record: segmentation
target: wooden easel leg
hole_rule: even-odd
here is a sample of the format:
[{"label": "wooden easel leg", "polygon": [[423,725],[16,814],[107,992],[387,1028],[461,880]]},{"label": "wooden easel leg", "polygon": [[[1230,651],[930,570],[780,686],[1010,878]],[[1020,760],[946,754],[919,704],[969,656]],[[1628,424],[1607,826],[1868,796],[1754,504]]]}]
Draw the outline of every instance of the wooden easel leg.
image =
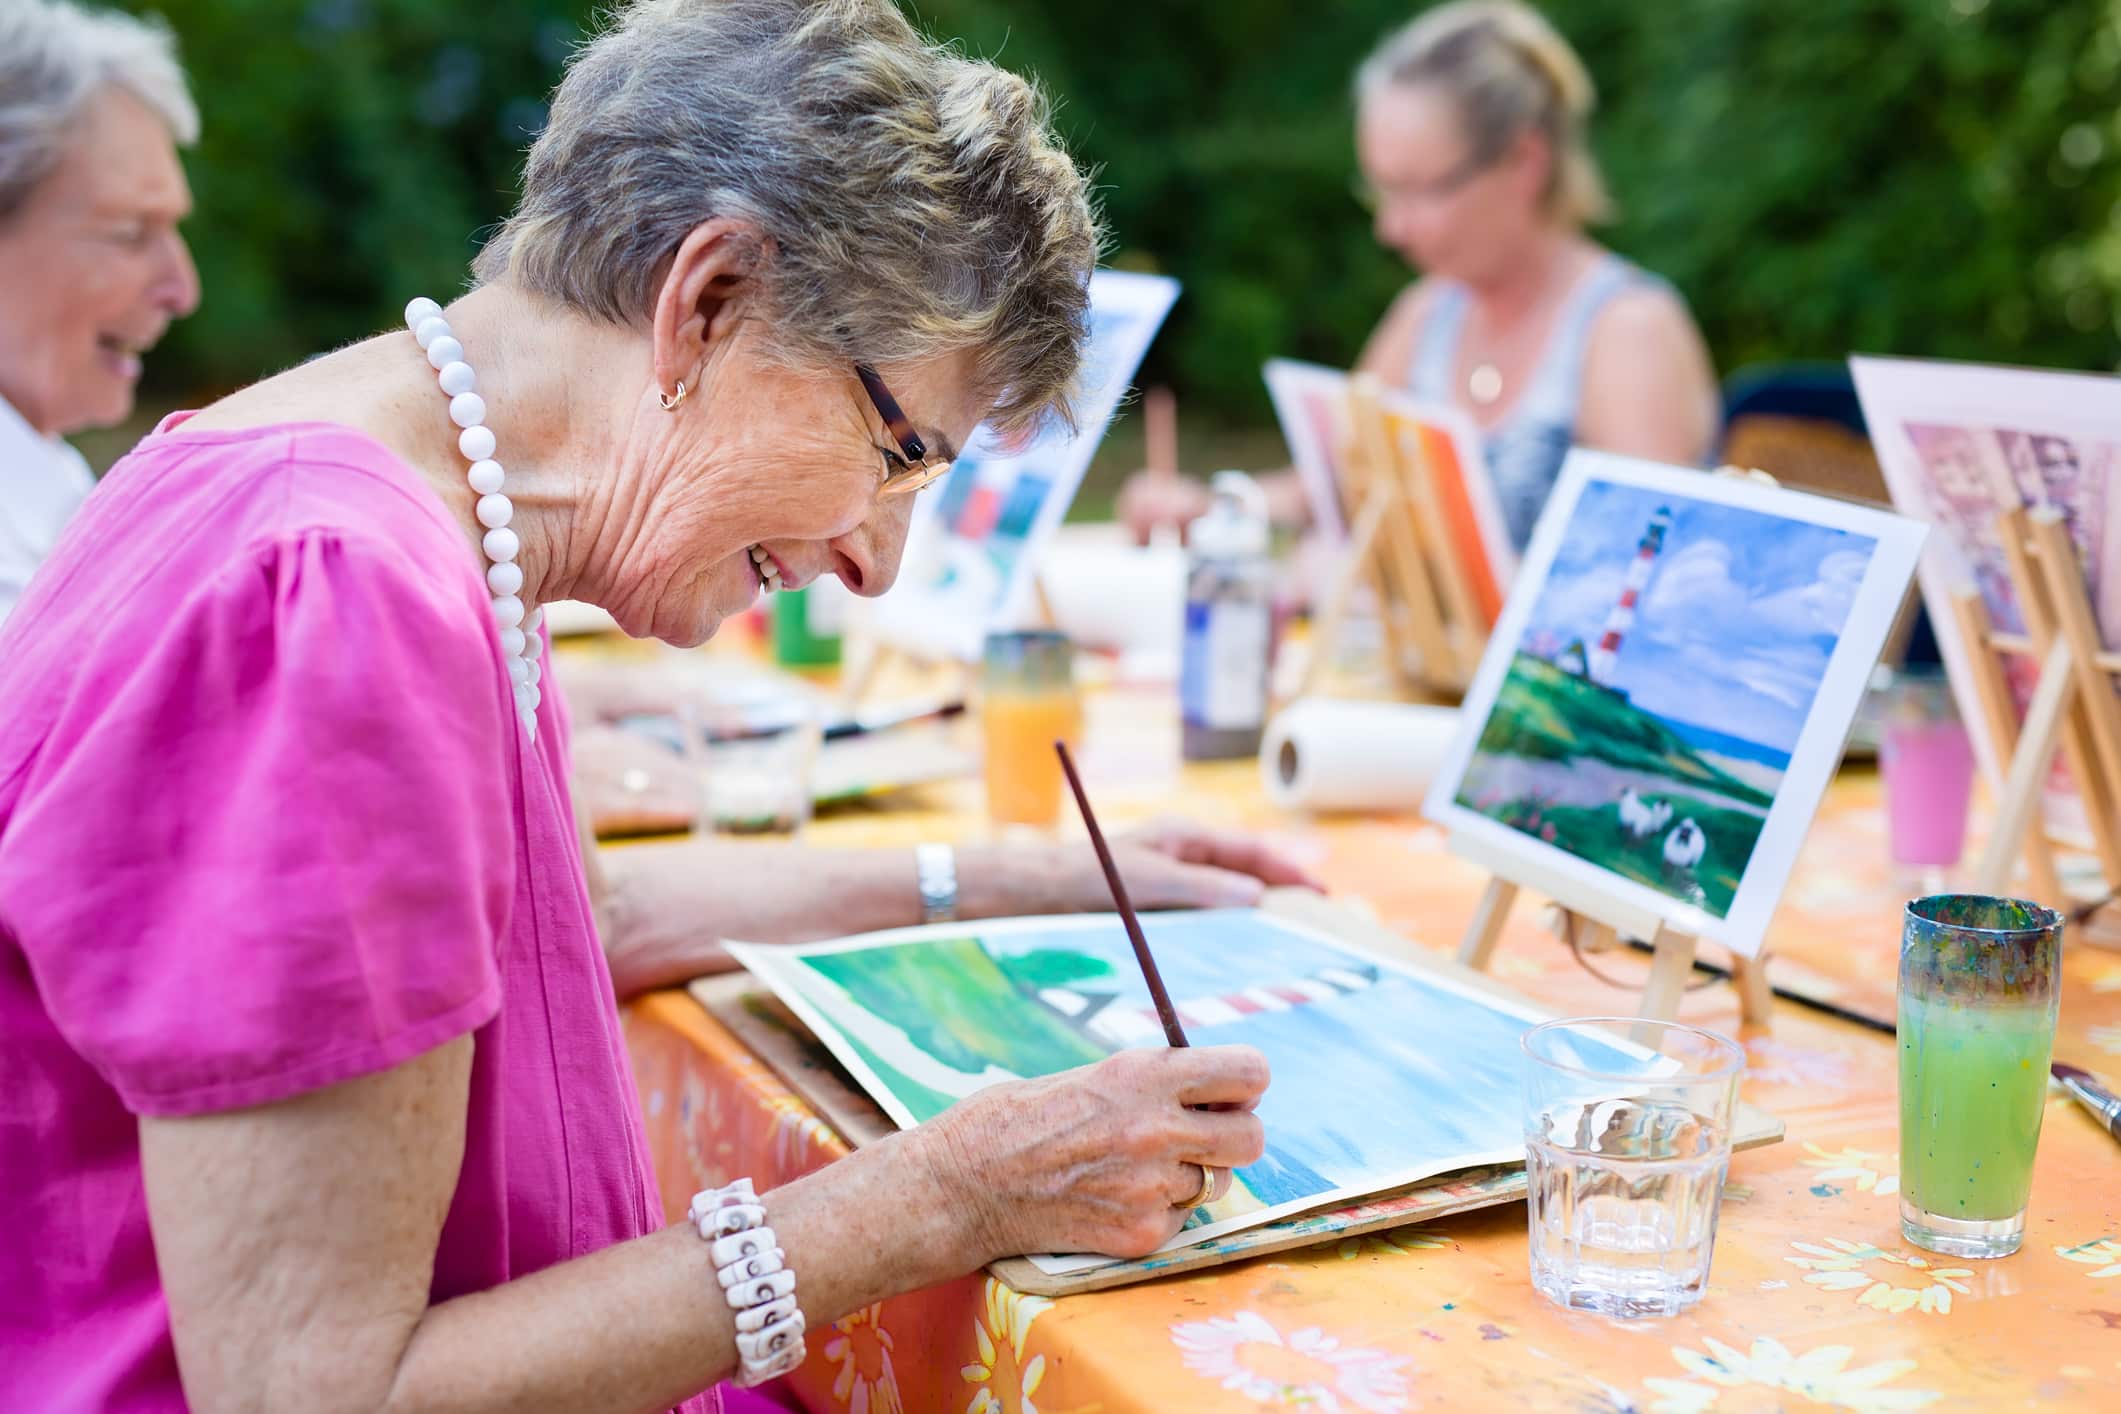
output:
[{"label": "wooden easel leg", "polygon": [[[1991,645],[1993,628],[1977,589],[1969,587],[1952,594],[1952,609],[1962,642],[1969,645],[1967,663],[1986,736],[2000,772],[2008,772],[2019,748],[2019,721],[2004,667],[2005,657]],[[2031,897],[2051,905],[2060,906],[2065,898],[2052,851],[2042,828],[2031,828],[2023,831],[2023,854]]]},{"label": "wooden easel leg", "polygon": [[[1676,1018],[1680,1000],[1692,971],[1697,945],[1694,936],[1660,928],[1654,943],[1654,954],[1638,1017],[1646,1021],[1669,1021]],[[1634,1031],[1636,1041],[1647,1044],[1653,1033],[1646,1027],[1637,1026]]]},{"label": "wooden easel leg", "polygon": [[2071,670],[2072,651],[2067,640],[2058,638],[2048,652],[2008,769],[2005,784],[1997,804],[1993,828],[1970,885],[1974,892],[1996,894],[2008,892],[2012,860],[2019,854],[2035,822],[2041,785],[2045,779],[2074,683]]},{"label": "wooden easel leg", "polygon": [[1457,959],[1462,964],[1477,970],[1485,970],[1518,891],[1518,886],[1499,877],[1492,877],[1460,946]]},{"label": "wooden easel leg", "polygon": [[1739,996],[1741,1008],[1741,1025],[1748,1027],[1768,1027],[1772,1022],[1772,993],[1764,956],[1750,958],[1734,954],[1731,964],[1732,979]]},{"label": "wooden easel leg", "polygon": [[[1300,695],[1310,695],[1322,686],[1337,653],[1352,595],[1358,583],[1365,577],[1389,501],[1389,495],[1373,494],[1366,502],[1351,535],[1344,562],[1334,578],[1312,637],[1311,656],[1301,687]],[[1388,607],[1380,600],[1380,614],[1385,614]]]}]

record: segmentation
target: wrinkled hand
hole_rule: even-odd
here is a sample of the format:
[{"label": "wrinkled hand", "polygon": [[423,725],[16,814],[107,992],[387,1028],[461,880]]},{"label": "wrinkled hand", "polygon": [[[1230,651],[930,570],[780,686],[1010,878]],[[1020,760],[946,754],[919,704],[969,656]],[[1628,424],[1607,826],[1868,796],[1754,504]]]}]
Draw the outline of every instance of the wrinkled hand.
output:
[{"label": "wrinkled hand", "polygon": [[1129,477],[1123,486],[1116,505],[1116,518],[1126,526],[1138,544],[1148,545],[1154,530],[1170,525],[1183,533],[1191,521],[1206,513],[1211,503],[1211,496],[1206,486],[1196,478],[1142,470]]},{"label": "wrinkled hand", "polygon": [[[1181,817],[1165,817],[1113,840],[1114,858],[1137,909],[1255,906],[1267,886],[1297,886],[1323,891],[1323,885],[1304,867],[1261,836],[1248,832],[1211,829]],[[1071,911],[1108,911],[1112,906],[1110,891],[1088,842],[1072,846],[1067,891]]]},{"label": "wrinkled hand", "polygon": [[964,1219],[965,1258],[976,1265],[1025,1253],[1088,1251],[1123,1257],[1145,1256],[1178,1232],[1191,1210],[1179,1207],[1199,1191],[1201,1165],[1228,1171],[1256,1162],[1264,1152],[1264,1134],[1254,1110],[1270,1079],[1266,1059],[1250,1047],[1156,1048],[1124,1050],[1092,1066],[982,1090],[905,1137],[922,1143],[944,1192]]}]

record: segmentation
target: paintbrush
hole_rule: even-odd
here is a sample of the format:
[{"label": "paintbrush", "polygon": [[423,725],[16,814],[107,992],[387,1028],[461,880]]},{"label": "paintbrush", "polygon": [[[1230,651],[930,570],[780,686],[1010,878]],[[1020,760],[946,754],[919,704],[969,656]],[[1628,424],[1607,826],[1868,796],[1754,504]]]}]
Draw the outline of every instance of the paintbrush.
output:
[{"label": "paintbrush", "polygon": [[2121,1139],[2121,1098],[2105,1088],[2089,1071],[2057,1060],[2051,1064],[2051,1072],[2070,1094],[2102,1123],[2116,1139]]},{"label": "paintbrush", "polygon": [[1189,1044],[1151,953],[1145,935],[1066,745],[1056,740],[1055,748],[1094,848],[1170,1046],[1186,1048]]}]

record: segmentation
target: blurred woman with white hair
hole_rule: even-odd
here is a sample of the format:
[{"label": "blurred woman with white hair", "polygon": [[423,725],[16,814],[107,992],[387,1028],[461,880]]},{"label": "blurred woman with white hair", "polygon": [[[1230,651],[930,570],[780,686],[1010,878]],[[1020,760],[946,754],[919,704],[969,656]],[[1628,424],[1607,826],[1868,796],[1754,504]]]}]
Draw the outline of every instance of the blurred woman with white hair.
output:
[{"label": "blurred woman with white hair", "polygon": [[83,9],[60,0],[9,0],[0,6],[0,620],[5,618],[34,570],[94,483],[87,465],[61,438],[79,430],[118,423],[130,413],[145,351],[198,303],[198,278],[177,227],[191,207],[177,146],[195,141],[200,123],[168,31],[125,15]]}]

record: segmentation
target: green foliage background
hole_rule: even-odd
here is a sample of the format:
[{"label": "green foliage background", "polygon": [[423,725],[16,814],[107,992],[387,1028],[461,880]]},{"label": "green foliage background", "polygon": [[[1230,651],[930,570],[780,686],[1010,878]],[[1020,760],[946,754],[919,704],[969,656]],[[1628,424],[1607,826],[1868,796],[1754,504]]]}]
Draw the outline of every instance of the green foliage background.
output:
[{"label": "green foliage background", "polygon": [[[1701,318],[1720,366],[1870,350],[2097,369],[2114,365],[2121,285],[2121,0],[1548,0],[1547,11],[1581,50],[1605,97],[1594,139],[1624,210],[1608,241],[1680,285]],[[151,363],[164,393],[196,397],[389,323],[411,292],[455,289],[480,232],[509,207],[521,148],[542,118],[542,99],[592,8],[574,0],[497,0],[471,7],[412,0],[147,0],[178,29],[207,128],[190,161],[200,211],[189,227],[207,298]],[[1374,244],[1354,198],[1348,74],[1375,39],[1419,7],[1391,0],[1298,4],[1285,0],[921,0],[928,28],[1046,81],[1073,149],[1098,169],[1119,263],[1175,273],[1187,289],[1148,373],[1241,422],[1267,418],[1258,365],[1277,352],[1346,363],[1408,272]]]}]

